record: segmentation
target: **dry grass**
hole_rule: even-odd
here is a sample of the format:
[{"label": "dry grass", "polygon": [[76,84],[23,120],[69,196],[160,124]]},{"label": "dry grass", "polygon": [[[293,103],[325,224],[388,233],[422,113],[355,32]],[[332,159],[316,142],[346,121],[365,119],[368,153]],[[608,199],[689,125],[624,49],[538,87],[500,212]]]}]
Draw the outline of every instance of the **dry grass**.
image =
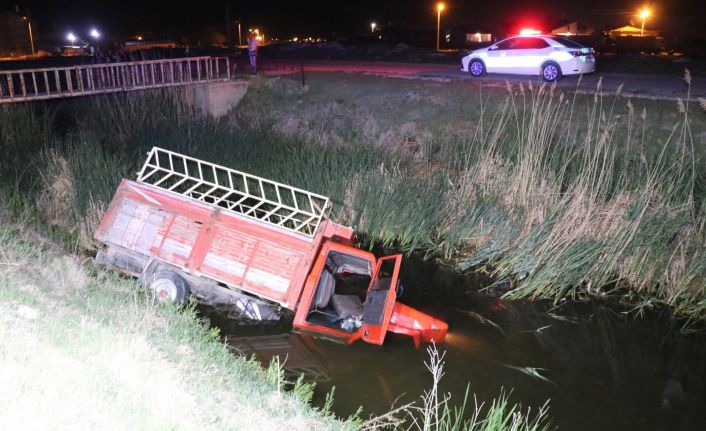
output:
[{"label": "dry grass", "polygon": [[256,364],[231,355],[214,333],[198,323],[192,311],[158,306],[139,293],[134,283],[94,270],[74,257],[63,254],[58,246],[36,244],[35,236],[21,230],[3,219],[0,229],[0,336],[4,340],[0,349],[0,404],[3,408],[0,424],[1,429],[126,429],[214,430],[233,429],[289,429],[298,430],[351,429],[352,425],[343,424],[323,415],[268,381],[267,373]]},{"label": "dry grass", "polygon": [[[548,297],[555,300],[592,294],[617,294],[630,301],[667,303],[692,316],[706,316],[702,281],[706,275],[703,245],[705,152],[698,141],[706,122],[687,93],[680,104],[627,100],[620,93],[605,95],[598,84],[594,94],[586,96],[562,92],[551,86],[533,83],[490,89],[467,88],[461,82],[440,83],[330,74],[314,77],[307,88],[286,80],[257,80],[230,119],[219,124],[184,111],[177,96],[130,100],[123,105],[110,98],[95,100],[101,109],[91,109],[76,133],[83,142],[66,141],[59,151],[68,164],[74,195],[73,215],[82,247],[90,248],[90,229],[120,179],[136,171],[147,145],[158,145],[331,196],[336,220],[353,225],[373,242],[439,257],[462,270],[487,266],[499,278],[523,280],[510,296]],[[103,123],[116,115],[122,118],[151,117],[135,123],[118,139],[101,133]],[[65,172],[56,161],[45,172]],[[62,207],[57,205],[47,212],[60,214]],[[95,116],[113,108],[117,113]]]},{"label": "dry grass", "polygon": [[[440,384],[445,375],[444,366],[445,354],[438,351],[434,344],[426,348],[430,359],[424,364],[431,375],[431,387],[422,394],[419,403],[412,403],[401,406],[382,416],[374,418],[364,423],[362,429],[367,431],[390,428],[421,431],[547,431],[552,428],[548,414],[548,401],[535,414],[529,408],[525,410],[520,404],[509,404],[509,397],[504,391],[488,406],[474,398],[473,403],[470,403],[468,389],[464,399],[460,402],[453,401],[450,394],[441,392]],[[465,411],[469,407],[473,407],[473,411]]]},{"label": "dry grass", "polygon": [[45,161],[42,176],[43,187],[39,194],[37,204],[38,209],[42,212],[45,219],[50,225],[57,226],[67,229],[73,228],[74,219],[73,214],[75,206],[76,192],[72,179],[71,172],[67,160],[57,150],[46,150],[43,155]]}]

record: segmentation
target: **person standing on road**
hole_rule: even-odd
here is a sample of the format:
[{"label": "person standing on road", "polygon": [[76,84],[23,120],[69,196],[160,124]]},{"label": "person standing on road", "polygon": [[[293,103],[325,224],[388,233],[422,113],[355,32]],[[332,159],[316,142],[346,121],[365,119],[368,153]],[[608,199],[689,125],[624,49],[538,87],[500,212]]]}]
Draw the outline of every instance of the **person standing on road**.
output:
[{"label": "person standing on road", "polygon": [[252,73],[255,74],[257,71],[257,61],[258,41],[256,35],[252,32],[250,32],[248,38],[248,47],[250,64],[252,69]]}]

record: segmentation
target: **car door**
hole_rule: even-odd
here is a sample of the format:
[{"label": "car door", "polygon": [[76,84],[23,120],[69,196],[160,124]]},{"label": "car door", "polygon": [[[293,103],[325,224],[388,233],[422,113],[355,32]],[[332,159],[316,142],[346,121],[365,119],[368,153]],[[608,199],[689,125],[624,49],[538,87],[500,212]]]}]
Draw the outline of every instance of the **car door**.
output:
[{"label": "car door", "polygon": [[538,75],[541,64],[548,56],[551,50],[549,44],[541,38],[535,37],[526,37],[518,37],[513,47],[511,56],[509,58],[508,73],[528,75]]},{"label": "car door", "polygon": [[364,305],[362,323],[360,330],[362,339],[367,342],[373,344],[382,345],[384,341],[390,321],[396,300],[396,292],[401,264],[402,254],[396,254],[378,259],[377,266],[370,284]]},{"label": "car door", "polygon": [[487,52],[486,67],[487,72],[494,73],[508,73],[508,69],[511,64],[511,58],[517,38],[509,38],[489,47]]}]

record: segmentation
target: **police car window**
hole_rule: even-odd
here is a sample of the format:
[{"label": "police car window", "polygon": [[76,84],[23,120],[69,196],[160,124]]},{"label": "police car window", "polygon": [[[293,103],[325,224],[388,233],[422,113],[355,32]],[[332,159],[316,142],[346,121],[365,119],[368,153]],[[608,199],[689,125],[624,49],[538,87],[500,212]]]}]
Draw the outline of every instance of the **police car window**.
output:
[{"label": "police car window", "polygon": [[540,49],[545,48],[549,46],[543,39],[537,38],[527,37],[525,38],[521,38],[518,43],[517,49]]},{"label": "police car window", "polygon": [[509,49],[513,49],[517,39],[515,38],[511,38],[513,39],[508,39],[501,42],[497,44],[497,49],[505,50]]},{"label": "police car window", "polygon": [[573,41],[566,38],[560,37],[551,37],[552,40],[561,44],[566,47],[571,48],[583,48],[583,46]]}]

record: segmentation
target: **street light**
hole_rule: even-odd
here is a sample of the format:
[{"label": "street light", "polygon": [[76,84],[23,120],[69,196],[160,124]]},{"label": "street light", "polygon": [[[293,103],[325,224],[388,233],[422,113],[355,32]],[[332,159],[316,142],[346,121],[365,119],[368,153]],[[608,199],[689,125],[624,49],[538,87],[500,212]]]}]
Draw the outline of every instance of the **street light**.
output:
[{"label": "street light", "polygon": [[23,16],[23,19],[27,21],[29,34],[31,47],[32,55],[35,55],[35,48],[33,38],[33,34],[32,30],[31,21],[27,16]]},{"label": "street light", "polygon": [[241,24],[240,20],[237,21],[238,27],[238,45],[241,46],[242,46],[242,37]]},{"label": "street light", "polygon": [[639,16],[641,17],[642,21],[641,31],[640,35],[642,38],[644,31],[644,27],[646,18],[650,16],[650,11],[646,8],[645,8],[640,12]]},{"label": "street light", "polygon": [[440,49],[440,17],[441,13],[445,8],[445,4],[443,3],[438,3],[436,7],[437,11],[437,29],[436,48],[437,53]]},{"label": "street light", "polygon": [[69,42],[73,44],[77,39],[73,32],[69,32],[66,37]]},{"label": "street light", "polygon": [[100,33],[96,30],[98,29],[93,28],[90,32],[90,36],[97,40],[98,39],[100,38]]},{"label": "street light", "polygon": [[376,27],[376,23],[375,22],[371,22],[370,27],[371,25],[371,32],[374,33]]}]

